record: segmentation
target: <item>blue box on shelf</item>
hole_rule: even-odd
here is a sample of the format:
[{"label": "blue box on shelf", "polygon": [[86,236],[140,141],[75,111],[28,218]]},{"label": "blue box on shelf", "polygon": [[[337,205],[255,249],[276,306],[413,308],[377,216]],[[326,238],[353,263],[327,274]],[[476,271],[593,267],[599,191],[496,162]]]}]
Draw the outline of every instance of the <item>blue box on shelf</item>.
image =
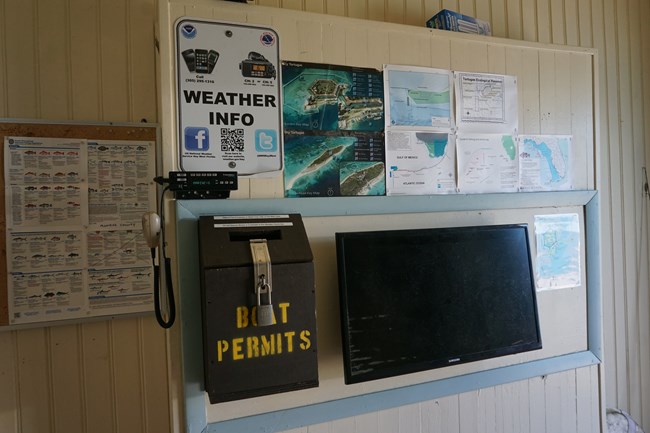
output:
[{"label": "blue box on shelf", "polygon": [[491,36],[491,30],[489,22],[455,12],[447,9],[443,9],[436,14],[427,21],[426,26],[430,28],[448,30],[452,31]]}]

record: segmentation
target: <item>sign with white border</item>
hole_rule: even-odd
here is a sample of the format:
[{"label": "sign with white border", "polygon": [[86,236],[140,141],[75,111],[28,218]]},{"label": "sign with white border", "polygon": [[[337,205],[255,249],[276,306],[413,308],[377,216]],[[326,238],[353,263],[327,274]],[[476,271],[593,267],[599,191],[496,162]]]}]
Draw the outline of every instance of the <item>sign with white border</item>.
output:
[{"label": "sign with white border", "polygon": [[185,18],[180,18],[176,24],[176,59],[178,134],[180,168],[184,171],[237,171],[239,175],[252,175],[277,172],[282,169],[282,147],[279,51],[278,34],[272,29],[246,25]]}]

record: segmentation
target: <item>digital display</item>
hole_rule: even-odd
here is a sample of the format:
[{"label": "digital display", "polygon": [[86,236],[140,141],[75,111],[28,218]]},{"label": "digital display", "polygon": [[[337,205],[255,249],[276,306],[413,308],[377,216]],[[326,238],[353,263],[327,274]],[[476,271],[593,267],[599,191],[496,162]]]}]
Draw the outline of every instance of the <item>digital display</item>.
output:
[{"label": "digital display", "polygon": [[536,301],[536,294],[526,225],[502,225],[452,228],[336,233],[345,380],[346,384],[367,381],[542,348]]}]

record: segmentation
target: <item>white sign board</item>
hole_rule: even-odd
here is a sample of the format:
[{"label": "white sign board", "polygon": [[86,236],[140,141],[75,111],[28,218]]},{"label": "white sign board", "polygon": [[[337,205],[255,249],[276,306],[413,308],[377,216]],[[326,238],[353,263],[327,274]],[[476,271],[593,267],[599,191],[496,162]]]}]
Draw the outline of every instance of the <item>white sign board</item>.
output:
[{"label": "white sign board", "polygon": [[181,169],[185,171],[237,171],[239,175],[249,175],[279,171],[282,167],[282,149],[279,50],[278,36],[273,29],[228,23],[182,18],[176,24],[176,63],[179,152]]}]

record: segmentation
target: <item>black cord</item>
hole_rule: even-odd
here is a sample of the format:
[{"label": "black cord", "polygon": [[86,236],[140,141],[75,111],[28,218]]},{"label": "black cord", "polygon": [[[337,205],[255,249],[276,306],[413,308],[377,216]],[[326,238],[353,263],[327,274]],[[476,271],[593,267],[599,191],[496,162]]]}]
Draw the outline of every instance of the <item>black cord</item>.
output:
[{"label": "black cord", "polygon": [[[169,187],[169,185],[163,189],[160,202],[161,234],[160,255],[160,264],[156,266],[154,258],[154,302],[156,319],[162,328],[167,329],[171,327],[175,322],[176,312],[171,271],[171,260],[166,256],[165,247],[166,249],[164,210],[164,196]],[[165,281],[168,309],[168,315],[167,320],[164,319],[160,302],[162,288],[160,282],[160,267],[164,262]],[[155,255],[155,249],[152,249],[152,260]]]}]

